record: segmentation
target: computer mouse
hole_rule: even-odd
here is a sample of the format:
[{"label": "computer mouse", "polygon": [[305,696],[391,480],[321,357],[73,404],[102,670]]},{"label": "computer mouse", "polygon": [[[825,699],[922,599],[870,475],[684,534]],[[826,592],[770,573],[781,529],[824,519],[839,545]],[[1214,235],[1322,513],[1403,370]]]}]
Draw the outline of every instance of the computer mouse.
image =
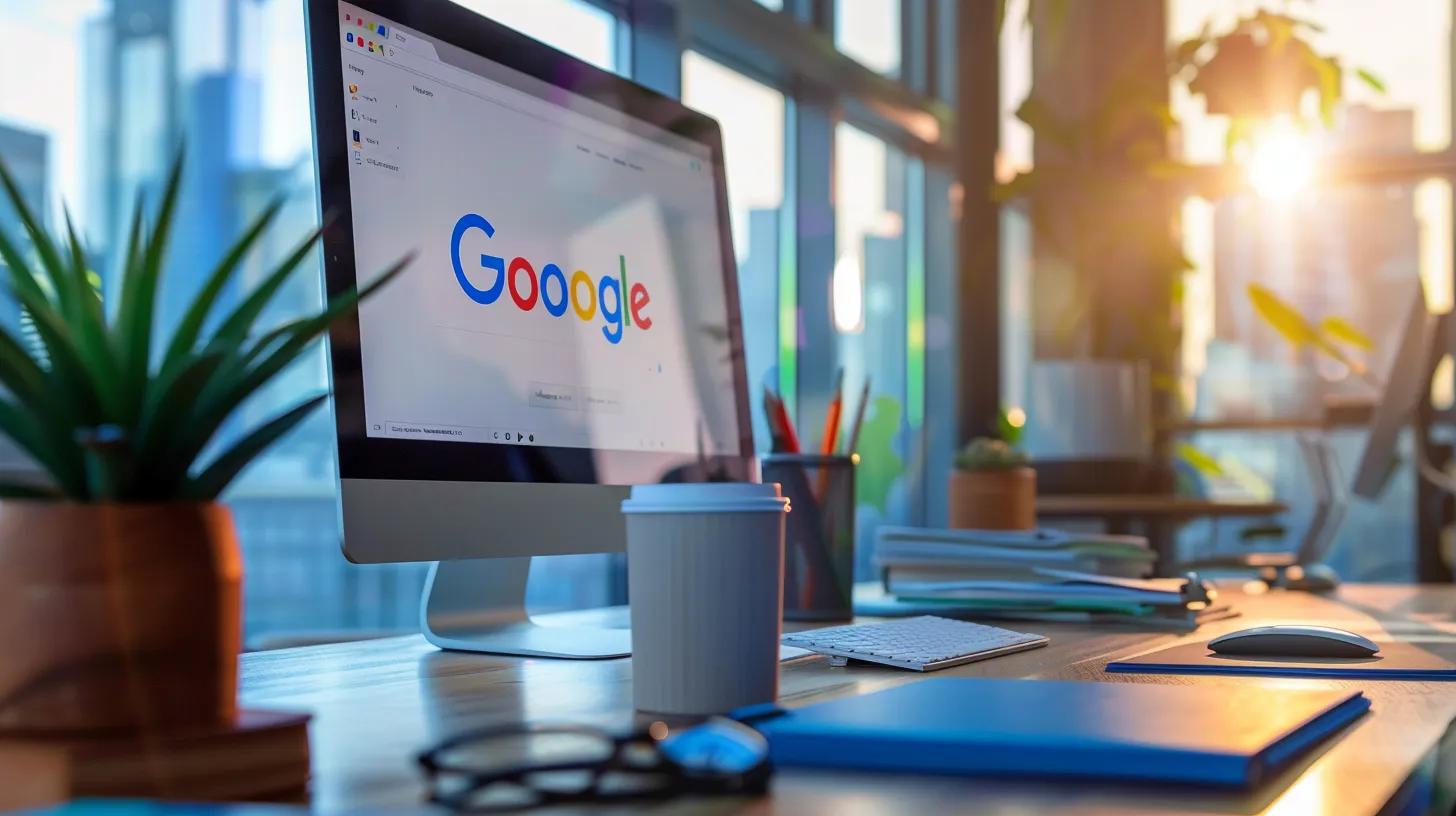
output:
[{"label": "computer mouse", "polygon": [[1227,656],[1356,658],[1373,657],[1379,650],[1378,644],[1358,634],[1330,627],[1307,625],[1271,625],[1249,628],[1224,635],[1209,641],[1208,648],[1216,653]]}]

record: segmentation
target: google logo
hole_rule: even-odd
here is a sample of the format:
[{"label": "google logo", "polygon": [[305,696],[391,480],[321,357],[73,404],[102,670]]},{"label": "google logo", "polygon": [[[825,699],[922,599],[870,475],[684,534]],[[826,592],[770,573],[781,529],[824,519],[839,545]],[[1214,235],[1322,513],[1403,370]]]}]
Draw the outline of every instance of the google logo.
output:
[{"label": "google logo", "polygon": [[[581,321],[590,322],[599,311],[604,321],[601,334],[612,344],[620,343],[625,327],[634,325],[643,330],[651,329],[653,320],[642,312],[650,304],[650,295],[643,283],[628,284],[625,256],[619,255],[619,277],[604,276],[594,282],[584,270],[576,270],[570,277],[555,263],[546,263],[538,272],[527,259],[517,256],[507,263],[502,256],[481,254],[480,268],[496,272],[493,281],[485,288],[476,287],[466,276],[460,255],[461,241],[470,230],[479,230],[489,238],[494,238],[495,227],[478,213],[466,213],[455,223],[451,239],[451,259],[456,279],[465,294],[476,303],[487,305],[495,303],[507,288],[513,302],[522,311],[529,312],[539,304],[550,316],[560,318],[570,309]],[[624,310],[623,292],[628,292],[627,303]]]}]

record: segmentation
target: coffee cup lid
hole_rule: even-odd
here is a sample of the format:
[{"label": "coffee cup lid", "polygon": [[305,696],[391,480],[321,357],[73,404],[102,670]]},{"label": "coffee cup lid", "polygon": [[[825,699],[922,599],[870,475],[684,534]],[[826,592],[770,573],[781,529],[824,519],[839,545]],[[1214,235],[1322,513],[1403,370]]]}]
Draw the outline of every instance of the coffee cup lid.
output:
[{"label": "coffee cup lid", "polygon": [[789,499],[781,495],[779,483],[672,483],[633,486],[629,499],[622,501],[622,513],[672,513],[789,511]]}]

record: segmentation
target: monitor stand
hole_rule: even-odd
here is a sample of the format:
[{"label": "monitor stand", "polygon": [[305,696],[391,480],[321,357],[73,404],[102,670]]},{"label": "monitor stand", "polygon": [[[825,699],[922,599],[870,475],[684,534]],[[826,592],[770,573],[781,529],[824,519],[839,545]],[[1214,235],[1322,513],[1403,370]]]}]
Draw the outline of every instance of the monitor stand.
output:
[{"label": "monitor stand", "polygon": [[443,649],[509,655],[577,659],[600,659],[626,657],[630,654],[630,629],[601,626],[545,625],[533,621],[524,604],[531,557],[440,561],[432,565],[424,588],[421,607],[421,629],[428,642]]}]

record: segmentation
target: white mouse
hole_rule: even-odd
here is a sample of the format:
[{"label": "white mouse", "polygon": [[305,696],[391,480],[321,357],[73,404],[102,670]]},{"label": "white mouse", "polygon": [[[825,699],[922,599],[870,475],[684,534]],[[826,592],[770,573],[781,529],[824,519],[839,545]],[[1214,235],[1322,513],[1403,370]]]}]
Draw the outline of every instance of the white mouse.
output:
[{"label": "white mouse", "polygon": [[1218,637],[1209,642],[1208,648],[1218,654],[1229,656],[1354,658],[1369,658],[1380,652],[1378,644],[1358,634],[1330,627],[1307,625],[1268,625],[1241,630]]}]

